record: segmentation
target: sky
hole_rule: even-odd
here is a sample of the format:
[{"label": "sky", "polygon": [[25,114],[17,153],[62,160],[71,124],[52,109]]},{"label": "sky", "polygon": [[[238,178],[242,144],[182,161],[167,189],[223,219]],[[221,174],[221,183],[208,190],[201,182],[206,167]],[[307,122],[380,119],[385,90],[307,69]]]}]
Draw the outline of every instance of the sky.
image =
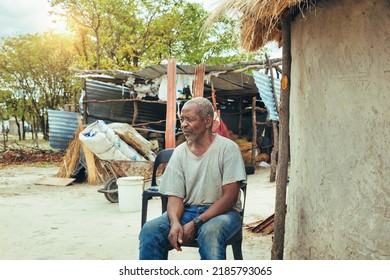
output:
[{"label": "sky", "polygon": [[52,23],[53,19],[49,16],[50,4],[45,0],[0,0],[0,37],[15,36],[28,33],[39,33],[47,31],[51,28],[57,27],[58,25]]},{"label": "sky", "polygon": [[[51,8],[47,0],[0,0],[0,37],[15,36],[28,33],[40,33],[51,29],[61,28],[61,24],[53,23],[53,16],[48,15]],[[204,4],[205,8],[209,7],[219,0],[188,0],[189,2],[200,3]]]},{"label": "sky", "polygon": [[[53,22],[56,19],[48,14],[51,8],[47,0],[0,0],[0,37],[16,36],[29,33],[31,34],[44,32],[50,29],[60,30],[64,30],[64,26],[57,18],[57,23]],[[206,10],[212,9],[219,0],[188,0],[186,1],[203,4]],[[281,57],[281,49],[272,46],[273,52],[270,54],[271,58],[276,57]]]}]

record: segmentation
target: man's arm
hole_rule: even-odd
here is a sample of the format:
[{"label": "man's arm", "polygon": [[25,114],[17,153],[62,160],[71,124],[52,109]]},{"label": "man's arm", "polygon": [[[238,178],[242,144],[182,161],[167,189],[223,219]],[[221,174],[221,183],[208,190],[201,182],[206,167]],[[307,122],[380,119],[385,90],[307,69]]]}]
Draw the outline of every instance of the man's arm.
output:
[{"label": "man's arm", "polygon": [[169,240],[174,249],[178,250],[176,251],[181,251],[181,249],[180,245],[183,241],[183,229],[180,223],[181,218],[184,212],[184,206],[183,199],[178,197],[173,196],[169,196],[168,201],[167,208],[167,212],[170,223],[171,228],[168,237]]},{"label": "man's arm", "polygon": [[222,187],[222,195],[220,199],[219,199],[210,206],[207,211],[206,211],[198,217],[205,222],[206,222],[212,218],[219,215],[224,213],[232,209],[236,203],[237,201],[240,190],[240,186],[238,181],[233,183],[227,184]]},{"label": "man's arm", "polygon": [[[237,201],[240,190],[239,182],[235,182],[233,183],[227,184],[222,187],[222,197],[215,202],[203,213],[198,217],[205,222],[206,222],[212,218],[221,214],[225,213],[233,208]],[[195,225],[193,221],[191,221],[183,226],[184,234],[184,242],[191,241],[193,237],[196,232]]]}]

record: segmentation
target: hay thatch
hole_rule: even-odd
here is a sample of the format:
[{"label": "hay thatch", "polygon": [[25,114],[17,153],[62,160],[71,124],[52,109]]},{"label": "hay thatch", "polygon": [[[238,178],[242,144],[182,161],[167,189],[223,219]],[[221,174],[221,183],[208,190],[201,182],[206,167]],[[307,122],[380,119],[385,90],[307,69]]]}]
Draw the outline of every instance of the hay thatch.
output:
[{"label": "hay thatch", "polygon": [[87,177],[87,182],[92,185],[100,182],[99,172],[96,165],[96,161],[98,160],[94,153],[84,144],[82,142],[82,147],[85,158],[85,160],[87,168],[86,172],[88,176]]},{"label": "hay thatch", "polygon": [[79,161],[79,157],[81,146],[81,142],[78,137],[79,133],[84,129],[81,118],[78,121],[78,127],[74,133],[74,139],[70,142],[68,146],[61,165],[58,172],[57,172],[56,176],[60,178],[70,178],[73,173],[75,170]]},{"label": "hay thatch", "polygon": [[82,149],[83,154],[84,154],[87,167],[86,173],[88,174],[88,183],[91,184],[101,183],[102,179],[99,173],[99,169],[96,165],[97,158],[79,139],[79,134],[84,130],[85,126],[84,127],[81,117],[78,120],[78,127],[74,133],[74,139],[70,142],[68,146],[64,157],[61,165],[58,172],[57,171],[56,177],[63,178],[71,178],[74,174],[75,169],[79,163],[80,157],[80,150]]},{"label": "hay thatch", "polygon": [[[79,134],[85,129],[85,125],[82,123],[82,119],[79,119],[79,124],[78,128],[74,133],[74,138],[69,144],[61,165],[56,176],[62,178],[70,178],[75,176],[75,172],[80,162],[84,168],[87,181],[89,185],[94,185],[103,183],[109,179],[127,176],[130,174],[141,175],[148,180],[152,173],[153,161],[118,161],[110,163],[109,161],[99,159],[92,150],[91,150],[79,140]],[[113,123],[113,128],[120,132],[121,127],[125,128],[120,135],[133,144],[141,151],[147,154],[149,158],[153,155],[151,150],[145,152],[147,145],[152,146],[146,139],[142,138],[135,133],[130,135],[129,124]],[[138,139],[134,139],[136,135]],[[147,144],[142,143],[147,142]]]},{"label": "hay thatch", "polygon": [[270,41],[277,41],[281,46],[281,32],[279,20],[283,13],[286,9],[300,5],[307,5],[313,1],[307,0],[228,0],[223,1],[217,6],[208,19],[205,25],[207,27],[224,15],[228,15],[230,14],[239,17],[239,25],[241,32],[241,45],[245,50],[254,51],[260,48]]}]

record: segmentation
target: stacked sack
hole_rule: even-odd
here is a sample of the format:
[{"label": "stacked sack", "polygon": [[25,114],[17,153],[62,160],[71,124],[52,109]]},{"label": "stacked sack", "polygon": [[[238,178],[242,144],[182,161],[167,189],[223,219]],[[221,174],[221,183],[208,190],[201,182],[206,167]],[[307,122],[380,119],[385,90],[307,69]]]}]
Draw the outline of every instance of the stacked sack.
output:
[{"label": "stacked sack", "polygon": [[104,121],[99,120],[87,126],[84,130],[80,132],[79,137],[80,141],[90,149],[99,159],[104,160],[133,161],[145,161],[150,160],[154,161],[155,157],[154,153],[150,149],[150,143],[145,139],[133,128],[130,125],[122,123],[114,123],[107,125]]}]

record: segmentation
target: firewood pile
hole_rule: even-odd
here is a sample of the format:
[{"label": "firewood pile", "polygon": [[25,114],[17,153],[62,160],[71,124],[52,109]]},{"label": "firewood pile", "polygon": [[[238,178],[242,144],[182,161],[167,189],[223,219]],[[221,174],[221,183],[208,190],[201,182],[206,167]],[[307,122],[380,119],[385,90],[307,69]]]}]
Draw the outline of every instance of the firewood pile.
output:
[{"label": "firewood pile", "polygon": [[34,164],[32,165],[50,163],[55,164],[59,164],[62,160],[64,152],[60,150],[47,150],[36,148],[26,147],[20,146],[17,148],[8,148],[4,151],[0,152],[0,169],[10,165],[22,165]]},{"label": "firewood pile", "polygon": [[253,146],[251,141],[250,141],[245,137],[239,137],[238,135],[234,134],[230,131],[229,130],[231,138],[231,139],[237,143],[240,148],[241,154],[242,154],[245,165],[252,165],[252,150],[255,149],[255,163],[263,161],[267,162],[269,159],[269,155],[266,153],[262,153],[258,146],[256,145]]}]

